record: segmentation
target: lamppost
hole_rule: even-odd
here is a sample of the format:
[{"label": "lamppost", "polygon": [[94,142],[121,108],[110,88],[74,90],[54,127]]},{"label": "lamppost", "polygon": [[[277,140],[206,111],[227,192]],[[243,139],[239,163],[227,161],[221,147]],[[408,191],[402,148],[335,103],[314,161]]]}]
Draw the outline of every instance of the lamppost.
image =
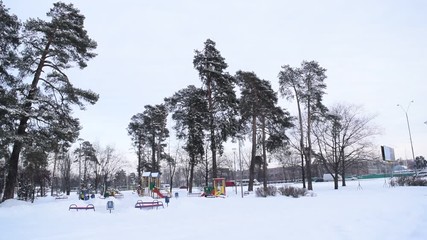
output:
[{"label": "lamppost", "polygon": [[235,193],[237,196],[237,189],[236,174],[237,176],[236,172],[237,174],[236,161],[236,148],[232,148],[234,157],[234,171],[232,172],[234,172],[233,176],[234,174],[234,179]]},{"label": "lamppost", "polygon": [[78,184],[79,182],[78,191],[80,195],[81,187],[81,164],[82,148],[82,143],[83,139],[79,138],[77,140],[79,143],[78,156],[79,170],[78,175],[79,173],[79,179]]},{"label": "lamppost", "polygon": [[[406,109],[403,108],[402,105],[398,104],[396,105],[399,106],[404,112],[406,117],[408,130],[410,141],[412,153],[413,161],[415,161],[415,157],[414,150],[413,146],[411,133],[409,121],[408,115],[408,111],[410,106],[414,101],[412,101],[414,100],[410,101]],[[417,170],[415,166],[415,173],[417,173]]]},{"label": "lamppost", "polygon": [[244,197],[243,186],[243,167],[241,157],[241,143],[239,138],[238,142],[239,148],[238,147],[239,155],[239,161],[241,176],[240,181],[241,191],[241,195],[242,199]]}]

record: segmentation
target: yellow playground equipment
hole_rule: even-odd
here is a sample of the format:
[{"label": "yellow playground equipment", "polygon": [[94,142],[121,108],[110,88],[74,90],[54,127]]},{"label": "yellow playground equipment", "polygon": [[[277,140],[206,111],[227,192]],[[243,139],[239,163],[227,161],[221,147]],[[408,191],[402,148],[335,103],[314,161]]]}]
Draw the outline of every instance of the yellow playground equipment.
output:
[{"label": "yellow playground equipment", "polygon": [[214,178],[213,181],[213,186],[205,186],[204,189],[204,193],[200,196],[209,197],[225,197],[226,195],[226,183],[225,178]]}]

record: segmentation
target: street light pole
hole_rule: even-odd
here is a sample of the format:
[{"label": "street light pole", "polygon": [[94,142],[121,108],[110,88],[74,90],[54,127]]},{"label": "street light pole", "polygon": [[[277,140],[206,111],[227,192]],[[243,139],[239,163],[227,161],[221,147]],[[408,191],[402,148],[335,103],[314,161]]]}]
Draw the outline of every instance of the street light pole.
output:
[{"label": "street light pole", "polygon": [[78,175],[79,173],[79,179],[78,183],[79,183],[78,189],[79,195],[80,193],[82,184],[81,179],[81,163],[82,147],[82,143],[83,139],[79,138],[77,140],[79,143],[78,160],[79,166],[79,170]]},{"label": "street light pole", "polygon": [[238,147],[239,155],[239,160],[240,168],[241,176],[240,181],[241,191],[241,195],[242,199],[244,197],[243,186],[243,167],[241,157],[241,143],[239,138],[238,142],[239,148]]},{"label": "street light pole", "polygon": [[236,162],[236,148],[232,148],[234,156],[234,171],[232,172],[234,172],[233,176],[234,174],[234,179],[235,193],[237,196],[237,183],[236,178],[237,174],[235,173],[237,173]]},{"label": "street light pole", "polygon": [[[408,115],[408,111],[410,106],[414,101],[412,99],[411,103],[410,101],[406,109],[406,110],[399,104],[396,105],[398,106],[404,111],[406,118],[408,130],[410,140],[411,148],[412,153],[413,161],[415,161],[415,157],[413,145],[411,133],[409,121]],[[417,173],[417,170],[415,166],[415,173]]]}]

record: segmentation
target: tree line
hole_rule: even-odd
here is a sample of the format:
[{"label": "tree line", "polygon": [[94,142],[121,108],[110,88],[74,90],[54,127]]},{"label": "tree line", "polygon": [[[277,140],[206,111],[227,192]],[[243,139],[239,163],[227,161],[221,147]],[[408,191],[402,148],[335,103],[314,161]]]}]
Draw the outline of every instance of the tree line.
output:
[{"label": "tree line", "polygon": [[[292,155],[299,153],[304,187],[313,190],[311,164],[315,161],[320,162],[335,179],[335,187],[338,188],[338,174],[342,175],[344,180],[346,167],[361,159],[371,159],[375,156],[370,139],[378,133],[376,126],[370,126],[373,117],[365,116],[358,106],[338,104],[329,108],[323,104],[323,97],[326,92],[326,70],[317,61],[302,61],[300,67],[282,66],[278,74],[279,90],[275,92],[270,81],[259,77],[252,71],[239,70],[234,75],[227,72],[228,65],[213,40],[207,39],[202,50],[194,50],[193,66],[199,74],[200,86],[190,85],[180,90],[157,105],[146,105],[144,112],[136,114],[132,117],[127,130],[133,142],[138,160],[138,176],[144,171],[158,171],[161,162],[165,159],[169,166],[174,166],[178,160],[164,151],[165,141],[169,134],[166,123],[169,113],[174,123],[173,128],[179,141],[183,142],[182,147],[185,151],[188,159],[188,186],[191,193],[195,167],[199,164],[206,166],[205,177],[205,185],[209,183],[208,177],[214,178],[218,177],[218,167],[217,158],[224,153],[224,144],[228,141],[251,141],[251,150],[249,164],[249,191],[253,191],[253,183],[256,166],[261,166],[263,175],[267,177],[267,153],[283,162]],[[295,100],[298,111],[298,116],[291,116],[286,108],[279,106],[279,96],[289,100]],[[267,188],[267,179],[264,178],[263,186]]]}]

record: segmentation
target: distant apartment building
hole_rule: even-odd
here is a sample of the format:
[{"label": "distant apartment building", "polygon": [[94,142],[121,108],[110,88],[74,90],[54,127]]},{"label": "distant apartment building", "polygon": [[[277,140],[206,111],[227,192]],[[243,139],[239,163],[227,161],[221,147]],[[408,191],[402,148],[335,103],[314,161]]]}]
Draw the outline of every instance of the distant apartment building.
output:
[{"label": "distant apartment building", "polygon": [[[346,177],[355,176],[360,176],[372,174],[380,174],[389,173],[394,165],[398,165],[403,163],[399,162],[388,162],[377,160],[360,160],[355,162],[351,165],[346,167]],[[267,182],[294,182],[302,180],[302,170],[301,166],[293,166],[289,167],[280,167],[268,168],[267,175]],[[312,178],[322,178],[323,174],[327,173],[326,169],[324,168],[323,164],[313,163],[312,166]],[[262,182],[264,178],[261,168],[259,171],[255,170],[255,177],[258,181]],[[247,169],[243,173],[243,178],[249,178],[249,173]]]}]

